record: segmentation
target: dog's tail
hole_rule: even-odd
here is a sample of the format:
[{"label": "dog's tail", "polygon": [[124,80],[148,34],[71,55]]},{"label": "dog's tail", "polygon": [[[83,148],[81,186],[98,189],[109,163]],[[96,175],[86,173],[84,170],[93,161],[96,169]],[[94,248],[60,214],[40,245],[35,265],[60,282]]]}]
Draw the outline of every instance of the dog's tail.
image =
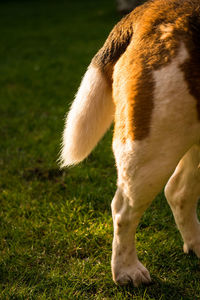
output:
[{"label": "dog's tail", "polygon": [[110,126],[112,122],[114,114],[114,104],[112,100],[112,75],[114,65],[121,55],[126,49],[131,40],[132,32],[132,24],[130,14],[118,23],[110,34],[103,47],[99,51],[93,59],[87,71],[84,76],[75,99],[68,114],[65,125],[63,136],[61,155],[60,161],[62,167],[75,164],[86,158],[107,130]]},{"label": "dog's tail", "polygon": [[113,117],[114,106],[112,100],[112,91],[110,86],[102,72],[98,68],[90,65],[83,79],[75,99],[68,114],[66,121],[63,137],[63,146],[61,156],[62,162],[62,166],[65,166],[75,164],[86,158],[111,124]]}]

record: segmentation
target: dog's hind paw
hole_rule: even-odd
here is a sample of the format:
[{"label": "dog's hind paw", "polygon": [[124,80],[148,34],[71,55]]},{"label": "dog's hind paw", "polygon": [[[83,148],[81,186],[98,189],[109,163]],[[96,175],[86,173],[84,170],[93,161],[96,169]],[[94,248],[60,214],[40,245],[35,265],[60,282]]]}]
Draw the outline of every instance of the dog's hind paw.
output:
[{"label": "dog's hind paw", "polygon": [[136,262],[138,263],[131,266],[120,270],[119,272],[114,278],[115,283],[121,285],[127,285],[125,284],[131,283],[136,287],[137,287],[142,284],[148,284],[151,282],[151,278],[149,273],[147,269],[139,262]]},{"label": "dog's hind paw", "polygon": [[188,254],[190,251],[193,251],[199,259],[200,257],[200,242],[196,243],[195,243],[191,245],[190,245],[186,243],[184,243],[183,248],[184,253]]}]

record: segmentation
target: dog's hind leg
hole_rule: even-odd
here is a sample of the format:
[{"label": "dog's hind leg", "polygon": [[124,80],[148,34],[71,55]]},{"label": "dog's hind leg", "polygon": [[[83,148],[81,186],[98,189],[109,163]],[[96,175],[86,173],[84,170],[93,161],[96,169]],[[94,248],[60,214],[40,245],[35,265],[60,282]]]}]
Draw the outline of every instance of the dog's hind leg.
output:
[{"label": "dog's hind leg", "polygon": [[188,253],[190,249],[195,252],[198,257],[200,257],[200,225],[196,213],[197,203],[200,196],[200,146],[195,145],[186,153],[179,163],[174,173],[168,182],[165,188],[165,194],[169,204],[172,210],[176,223],[181,234],[184,242],[183,248],[185,253]]},{"label": "dog's hind leg", "polygon": [[124,143],[117,142],[114,139],[113,146],[118,172],[118,188],[112,203],[112,210],[114,229],[113,249],[112,258],[112,271],[114,281],[119,284],[126,284],[131,281],[135,287],[142,283],[148,284],[151,281],[149,273],[145,267],[140,262],[137,257],[134,237],[136,232],[136,229],[141,217],[146,209],[165,184],[175,168],[182,154],[179,153],[179,159],[177,159],[178,150],[174,149],[175,154],[166,156],[163,160],[163,155],[158,148],[154,147],[154,143],[146,143],[145,141],[137,142],[127,141]]},{"label": "dog's hind leg", "polygon": [[118,284],[123,285],[132,282],[136,286],[142,283],[148,284],[151,280],[150,275],[147,269],[140,262],[137,257],[134,237],[139,220],[143,212],[149,203],[141,204],[141,206],[132,205],[130,199],[124,194],[123,190],[119,187],[116,192],[115,196],[112,202],[112,211],[114,230],[114,235],[112,251],[112,268],[113,280]]}]

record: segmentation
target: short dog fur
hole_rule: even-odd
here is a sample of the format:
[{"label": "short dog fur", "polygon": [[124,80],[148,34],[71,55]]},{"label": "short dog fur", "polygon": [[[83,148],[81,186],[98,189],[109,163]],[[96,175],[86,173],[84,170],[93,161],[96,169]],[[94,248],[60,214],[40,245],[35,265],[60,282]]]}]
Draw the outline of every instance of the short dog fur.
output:
[{"label": "short dog fur", "polygon": [[64,131],[61,158],[62,166],[67,166],[75,164],[87,157],[114,120],[113,151],[115,156],[118,175],[117,190],[111,205],[113,218],[114,230],[112,261],[112,272],[114,281],[119,284],[125,284],[131,282],[136,286],[142,283],[149,283],[151,279],[148,271],[137,258],[134,235],[141,216],[165,184],[165,194],[184,242],[183,250],[187,253],[191,250],[200,258],[200,225],[197,218],[196,209],[198,198],[200,194],[200,36],[200,7],[199,0],[152,0],[137,8],[118,23],[111,32],[104,45],[94,57],[89,66],[67,117]]}]

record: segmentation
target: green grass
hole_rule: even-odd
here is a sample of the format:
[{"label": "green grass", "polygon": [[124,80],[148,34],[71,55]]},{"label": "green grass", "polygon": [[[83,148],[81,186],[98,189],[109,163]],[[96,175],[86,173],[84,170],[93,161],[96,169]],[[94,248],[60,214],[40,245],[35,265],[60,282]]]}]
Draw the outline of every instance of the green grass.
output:
[{"label": "green grass", "polygon": [[199,263],[195,255],[185,256],[182,251],[182,242],[171,213],[162,193],[157,198],[145,214],[139,226],[137,234],[137,247],[139,257],[150,271],[154,283],[148,287],[118,287],[112,282],[110,264],[112,237],[112,224],[110,204],[116,188],[116,174],[111,147],[112,130],[110,130],[87,160],[78,166],[60,171],[56,163],[64,120],[64,116],[71,102],[86,68],[93,56],[102,44],[108,33],[119,18],[115,10],[114,1],[100,0],[69,1],[0,1],[0,167],[0,252],[0,299],[200,299],[200,272]]}]

